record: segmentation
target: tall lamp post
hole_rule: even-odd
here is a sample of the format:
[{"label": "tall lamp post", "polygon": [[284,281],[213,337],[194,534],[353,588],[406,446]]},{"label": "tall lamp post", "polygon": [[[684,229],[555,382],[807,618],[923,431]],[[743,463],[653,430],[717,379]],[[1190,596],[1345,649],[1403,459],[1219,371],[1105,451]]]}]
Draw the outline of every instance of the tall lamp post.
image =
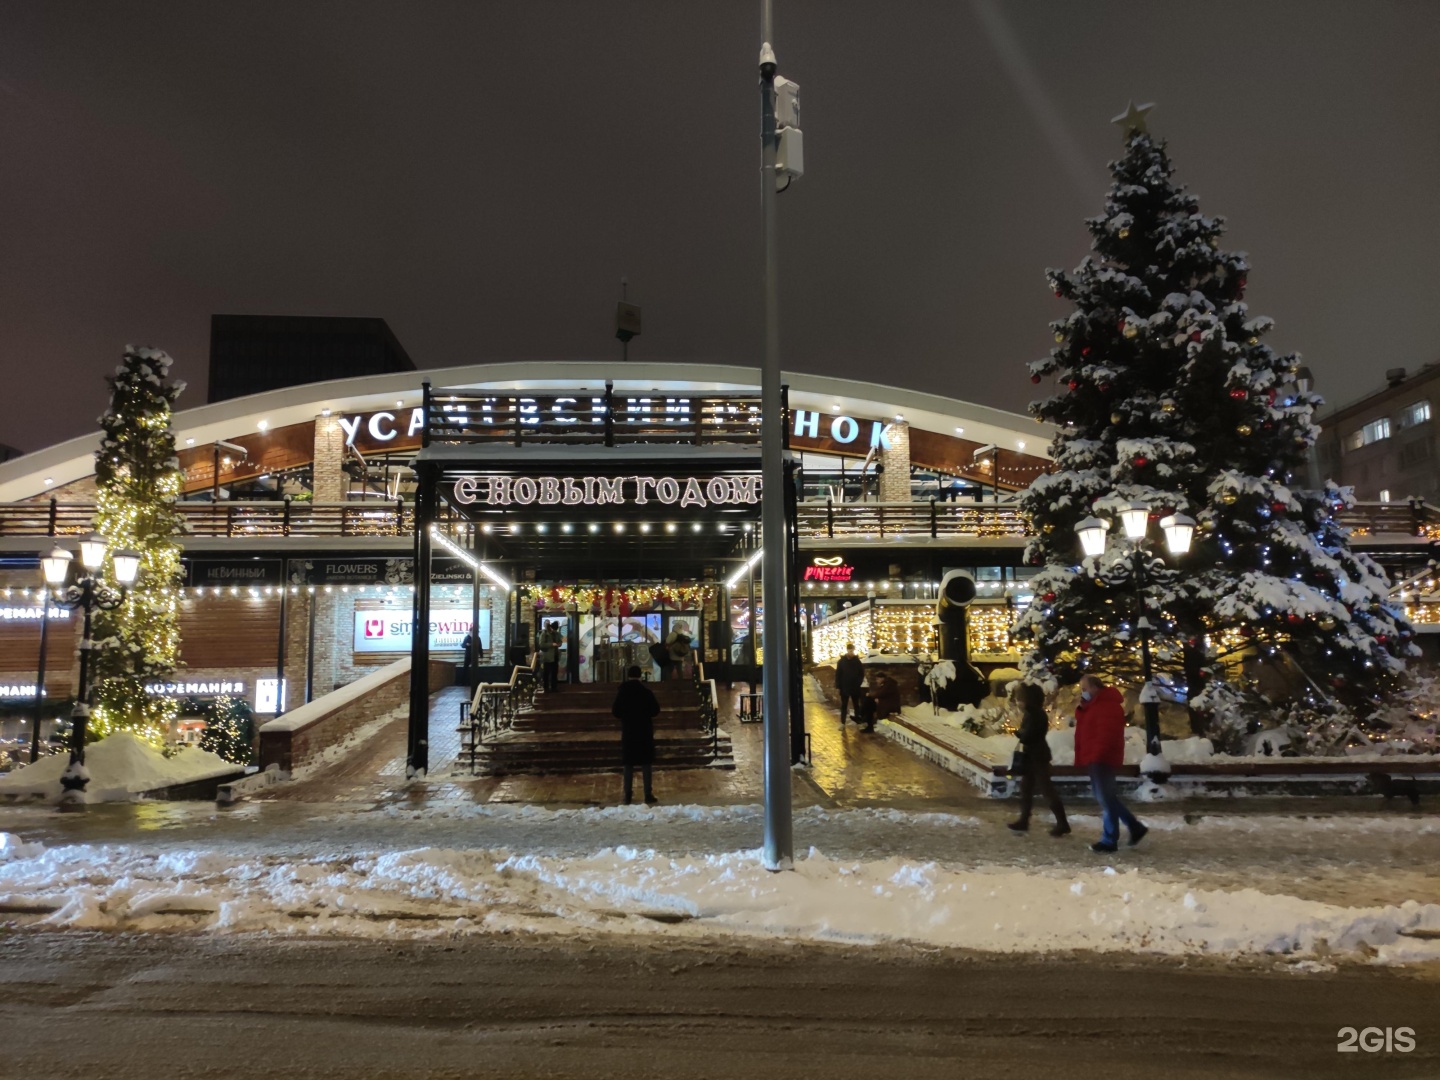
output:
[{"label": "tall lamp post", "polygon": [[[1147,775],[1158,782],[1170,774],[1162,753],[1159,723],[1159,696],[1153,680],[1151,645],[1152,626],[1148,617],[1147,588],[1152,562],[1163,566],[1162,558],[1147,550],[1150,508],[1143,504],[1131,502],[1119,515],[1130,551],[1119,553],[1114,565],[1120,572],[1112,576],[1119,582],[1128,578],[1134,586],[1136,602],[1136,625],[1140,635],[1143,685],[1140,694],[1145,723],[1147,753],[1159,762]],[[1189,552],[1196,521],[1186,515],[1177,513],[1164,518],[1160,523],[1169,553],[1177,558]],[[1100,559],[1105,553],[1107,534],[1111,526],[1108,521],[1092,516],[1077,523],[1075,527],[1084,555]]]},{"label": "tall lamp post", "polygon": [[[140,558],[136,552],[120,550],[110,553],[105,539],[97,534],[79,542],[81,567],[76,571],[72,554],[59,546],[41,561],[46,588],[55,594],[55,602],[64,608],[82,610],[84,614],[82,637],[79,645],[80,663],[76,702],[73,708],[69,763],[61,778],[62,791],[59,807],[60,811],[83,811],[85,807],[85,788],[90,777],[85,767],[85,746],[91,706],[90,655],[95,648],[91,636],[94,609],[111,610],[119,606],[138,575]],[[101,574],[108,553],[111,557],[115,584],[108,583]]]}]

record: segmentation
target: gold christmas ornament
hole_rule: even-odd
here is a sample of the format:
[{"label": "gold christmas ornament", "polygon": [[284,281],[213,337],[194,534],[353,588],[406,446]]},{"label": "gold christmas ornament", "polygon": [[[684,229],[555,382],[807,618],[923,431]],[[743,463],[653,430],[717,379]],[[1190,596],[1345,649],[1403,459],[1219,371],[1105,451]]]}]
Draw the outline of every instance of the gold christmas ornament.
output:
[{"label": "gold christmas ornament", "polygon": [[1259,344],[1259,336],[1253,336],[1248,339],[1248,344],[1252,346]]},{"label": "gold christmas ornament", "polygon": [[1127,227],[1123,227],[1118,230],[1118,237],[1123,240],[1127,238],[1130,234],[1130,229]]},{"label": "gold christmas ornament", "polygon": [[1110,421],[1113,425],[1117,425],[1121,423],[1123,419],[1123,416],[1119,411],[1110,413]]},{"label": "gold christmas ornament", "polygon": [[1237,501],[1238,497],[1234,491],[1228,490],[1224,490],[1220,497],[1220,501],[1226,505],[1232,505]]},{"label": "gold christmas ornament", "polygon": [[1122,332],[1124,337],[1128,339],[1132,339],[1136,337],[1139,332],[1137,327],[1127,321]]},{"label": "gold christmas ornament", "polygon": [[1236,429],[1237,433],[1242,436],[1249,436],[1252,432],[1251,425],[1242,423],[1243,424],[1238,425]]},{"label": "gold christmas ornament", "polygon": [[1065,339],[1065,335],[1061,332],[1057,331],[1054,335],[1054,340],[1058,343],[1063,343]]}]

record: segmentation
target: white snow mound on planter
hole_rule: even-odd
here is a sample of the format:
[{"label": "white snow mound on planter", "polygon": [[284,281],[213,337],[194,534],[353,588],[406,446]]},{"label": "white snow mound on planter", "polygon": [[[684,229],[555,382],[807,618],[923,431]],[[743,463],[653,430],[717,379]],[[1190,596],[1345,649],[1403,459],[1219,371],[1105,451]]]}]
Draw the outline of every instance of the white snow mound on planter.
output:
[{"label": "white snow mound on planter", "polygon": [[[169,759],[134,734],[120,731],[86,747],[85,766],[91,778],[86,790],[87,802],[126,801],[140,793],[235,772],[240,768],[212,753],[192,747],[184,748]],[[68,764],[68,754],[62,753],[47,756],[0,777],[0,798],[8,796],[31,797],[38,795],[49,801],[58,801],[61,791],[60,778]]]}]

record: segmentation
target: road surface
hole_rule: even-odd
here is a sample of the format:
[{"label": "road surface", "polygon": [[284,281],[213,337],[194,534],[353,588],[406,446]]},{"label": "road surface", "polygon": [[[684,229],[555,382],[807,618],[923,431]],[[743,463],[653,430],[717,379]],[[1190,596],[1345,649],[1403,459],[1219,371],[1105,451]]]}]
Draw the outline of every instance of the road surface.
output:
[{"label": "road surface", "polygon": [[[793,946],[727,940],[679,945],[663,941],[492,939],[399,943],[26,932],[0,933],[0,1075],[16,1078],[322,1080],[389,1078],[783,1078],[787,1080],[1014,1078],[1295,1078],[1440,1076],[1440,972],[1344,966],[1333,972],[1297,973],[1280,965],[1035,957],[1017,959],[912,949]],[[1413,1027],[1417,1045],[1412,1053],[1337,1053],[1337,1031],[1344,1026]]]}]

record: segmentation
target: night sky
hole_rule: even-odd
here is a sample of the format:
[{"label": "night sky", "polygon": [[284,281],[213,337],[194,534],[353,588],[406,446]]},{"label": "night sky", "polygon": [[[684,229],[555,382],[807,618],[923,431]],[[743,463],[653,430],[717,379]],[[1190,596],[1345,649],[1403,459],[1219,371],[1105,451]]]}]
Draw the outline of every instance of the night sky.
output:
[{"label": "night sky", "polygon": [[[190,387],[181,405],[203,404],[211,312],[383,316],[422,368],[516,358],[616,358],[610,320],[622,273],[646,317],[634,359],[759,362],[758,2],[257,2],[10,2],[0,5],[0,366],[0,441],[31,450],[89,430],[105,402],[104,380],[127,342],[167,348]],[[801,84],[807,175],[780,198],[783,356],[787,369],[872,379],[1020,410],[1035,392],[1022,365],[1050,348],[1048,321],[1067,310],[1045,287],[1045,266],[1073,266],[1088,249],[1082,218],[1099,211],[1120,132],[1107,122],[1131,98],[1159,103],[1151,122],[1206,211],[1229,218],[1228,246],[1251,252],[1250,311],[1277,319],[1272,345],[1301,351],[1327,397],[1340,403],[1380,384],[1383,369],[1440,359],[1440,79],[1440,3],[1367,0],[1225,3],[776,0],[779,70]]]}]

